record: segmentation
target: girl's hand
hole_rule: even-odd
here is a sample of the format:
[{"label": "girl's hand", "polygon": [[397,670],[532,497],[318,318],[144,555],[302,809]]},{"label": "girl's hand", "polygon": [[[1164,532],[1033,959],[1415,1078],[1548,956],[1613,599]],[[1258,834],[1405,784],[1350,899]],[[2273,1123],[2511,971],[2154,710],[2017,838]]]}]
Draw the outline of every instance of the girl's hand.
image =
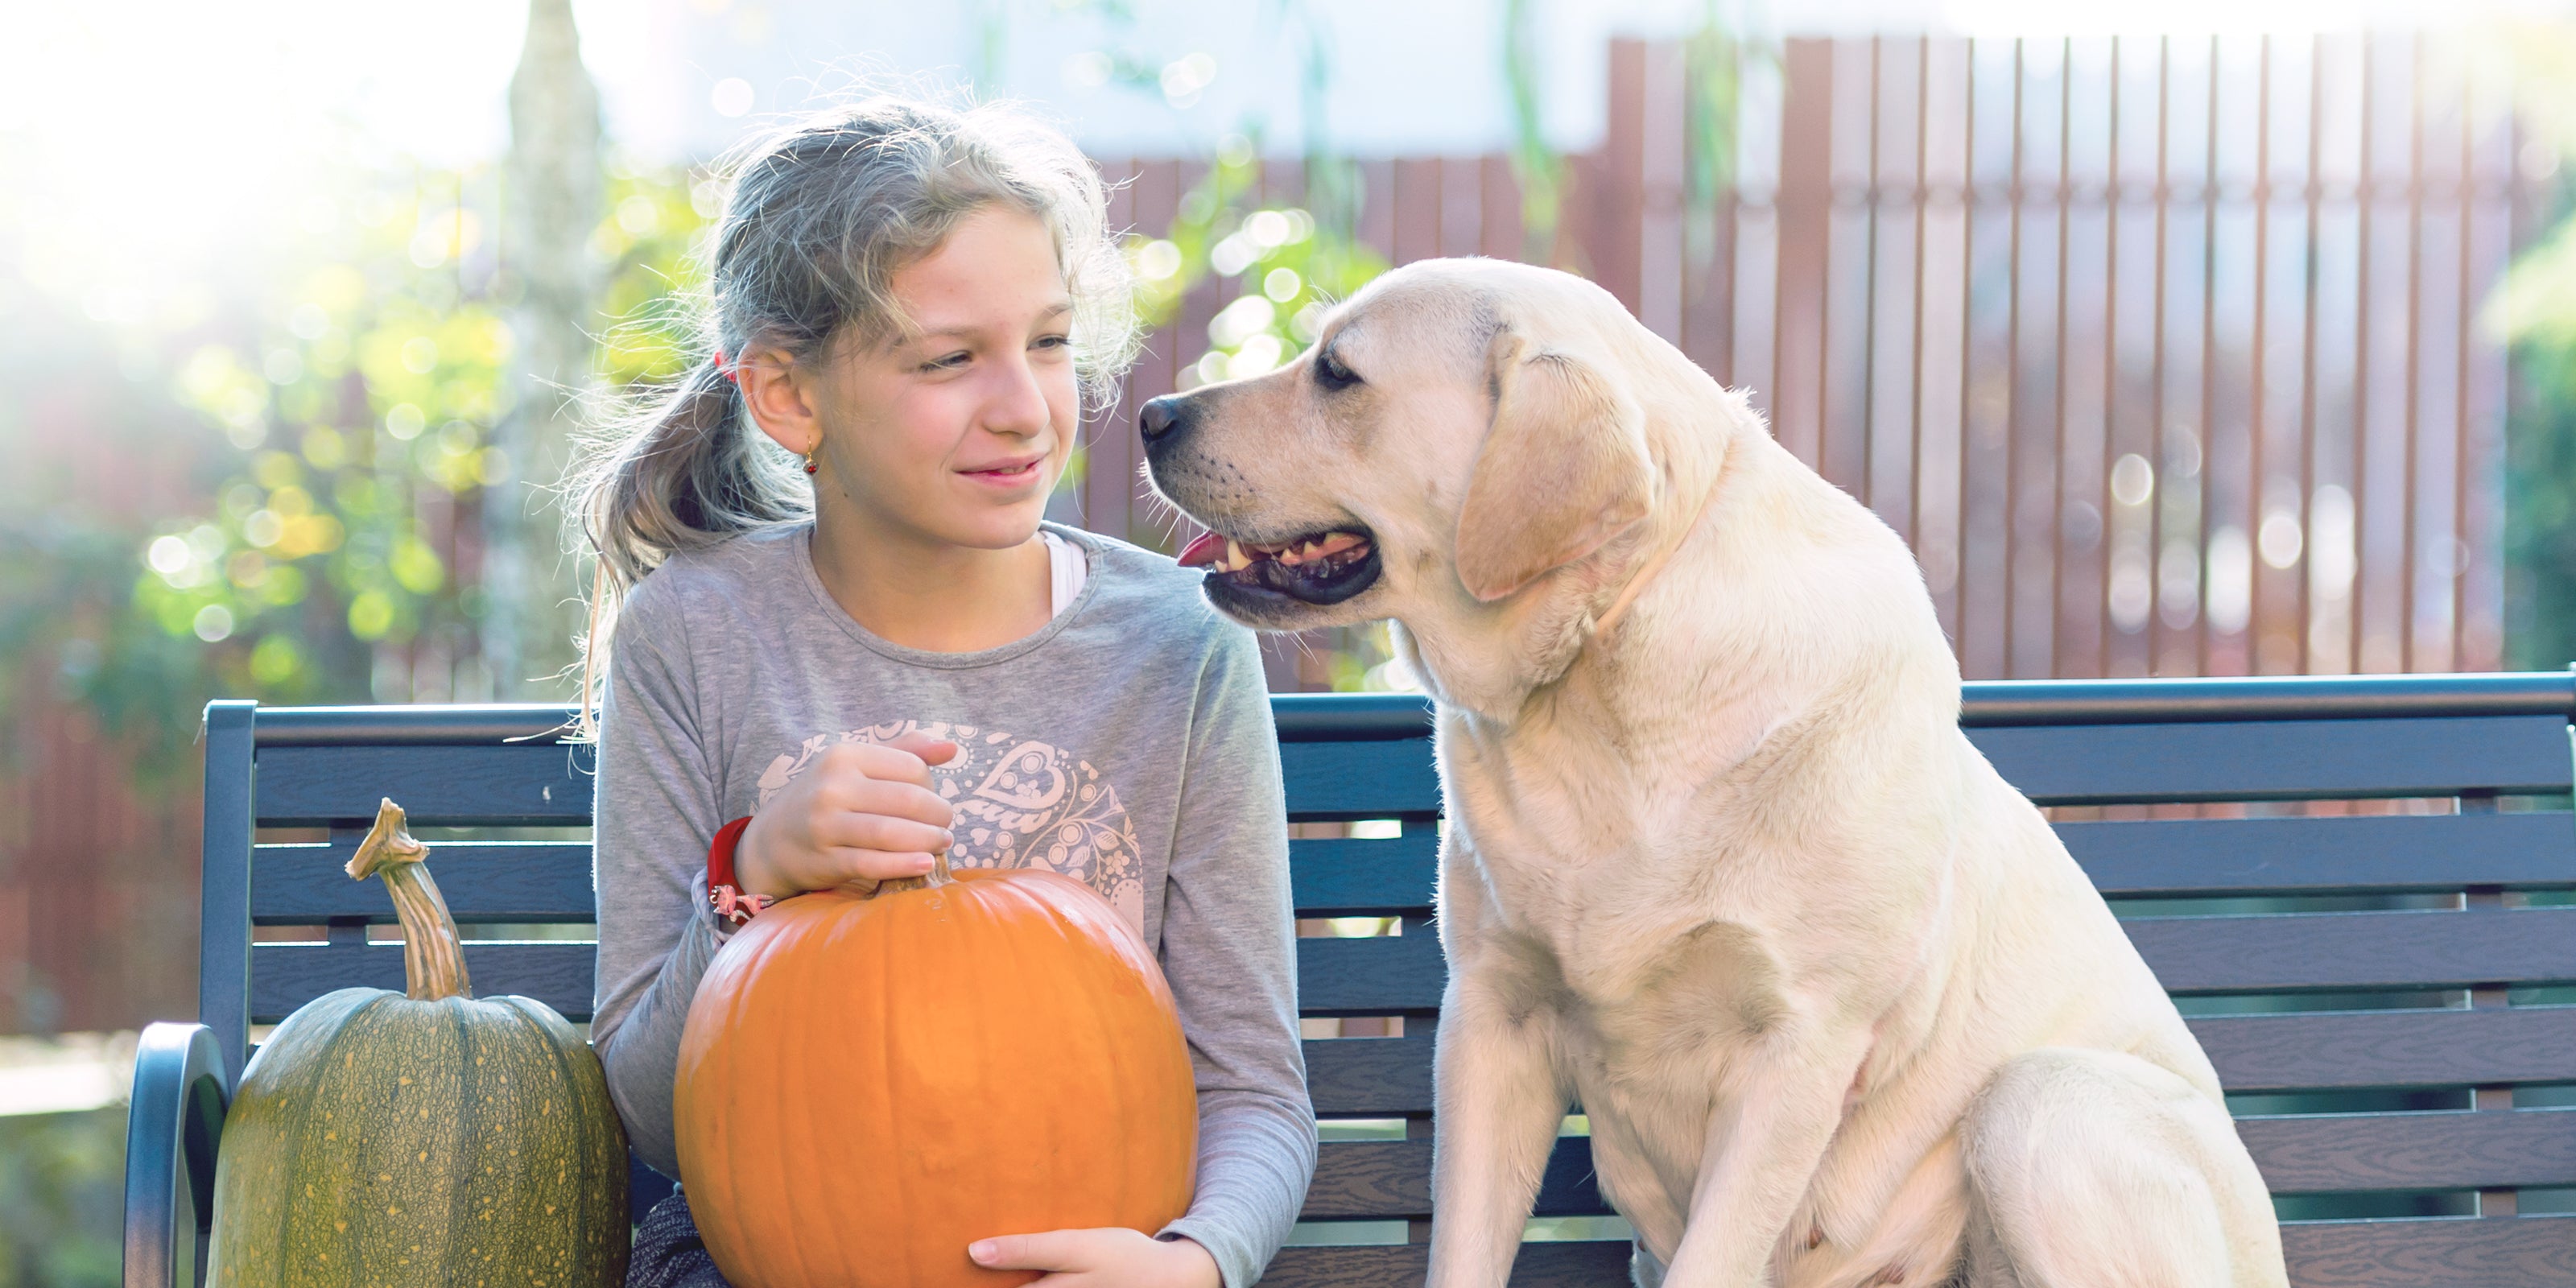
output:
[{"label": "girl's hand", "polygon": [[1159,1240],[1132,1229],[1106,1228],[999,1237],[970,1244],[969,1257],[984,1268],[1045,1271],[1030,1288],[1219,1288],[1222,1279],[1213,1258],[1200,1244],[1186,1238]]},{"label": "girl's hand", "polygon": [[844,885],[872,891],[878,882],[929,873],[933,853],[950,847],[953,809],[930,788],[928,765],[943,763],[957,752],[956,744],[913,734],[883,745],[848,743],[831,746],[756,813],[737,846],[734,866],[743,891],[775,899]]}]

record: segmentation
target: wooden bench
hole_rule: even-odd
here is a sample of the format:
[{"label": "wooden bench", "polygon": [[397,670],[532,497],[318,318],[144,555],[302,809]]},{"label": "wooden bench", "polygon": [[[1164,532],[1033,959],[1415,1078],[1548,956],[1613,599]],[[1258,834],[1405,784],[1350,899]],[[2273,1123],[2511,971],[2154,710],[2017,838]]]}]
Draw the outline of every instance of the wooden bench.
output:
[{"label": "wooden bench", "polygon": [[[2576,1094],[2576,926],[2576,815],[2568,812],[2576,676],[2536,675],[1970,684],[1962,723],[2008,778],[2045,806],[2254,803],[2198,810],[2060,810],[2059,830],[2183,1005],[2237,1102],[2242,1132],[2289,1218],[2284,1233],[2294,1283],[2310,1288],[2538,1288],[2576,1283],[2576,1221],[2541,1214],[2575,1207],[2576,1137]],[[339,872],[380,796],[393,796],[422,828],[560,829],[549,838],[439,842],[434,868],[460,922],[578,927],[591,921],[588,751],[551,740],[562,711],[538,707],[281,709],[218,701],[208,711],[200,1023],[152,1025],[137,1060],[128,1171],[126,1284],[154,1288],[197,1281],[223,1107],[250,1033],[329,989],[360,983],[400,988],[400,949],[367,943],[367,929],[393,921],[382,889]],[[1439,806],[1422,701],[1401,696],[1277,697],[1290,819],[1305,824],[1376,820],[1353,837],[1293,842],[1293,892],[1301,918],[1386,918],[1397,934],[1299,939],[1300,1002],[1307,1017],[1401,1017],[1402,1037],[1310,1037],[1305,1050],[1326,1140],[1299,1236],[1264,1282],[1297,1286],[1419,1283],[1428,1235],[1432,1031],[1445,973],[1429,920]],[[584,939],[478,943],[467,950],[478,992],[532,994],[579,1022],[590,1010],[594,950]],[[1578,1122],[1568,1123],[1539,1198],[1534,1235],[1615,1232],[1598,1198]],[[1538,1237],[1523,1245],[1515,1285],[1623,1284],[1625,1239]],[[2278,802],[2411,798],[2411,813],[2321,817]],[[253,927],[326,927],[324,942],[254,943]],[[258,843],[261,829],[326,829],[327,843]]]}]

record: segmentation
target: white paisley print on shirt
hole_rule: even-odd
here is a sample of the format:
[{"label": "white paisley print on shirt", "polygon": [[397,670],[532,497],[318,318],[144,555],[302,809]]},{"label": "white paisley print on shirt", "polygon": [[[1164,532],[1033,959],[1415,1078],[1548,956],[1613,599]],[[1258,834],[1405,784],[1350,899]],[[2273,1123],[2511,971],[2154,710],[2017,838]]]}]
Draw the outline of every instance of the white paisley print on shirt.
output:
[{"label": "white paisley print on shirt", "polygon": [[939,722],[897,721],[866,728],[806,738],[795,752],[776,756],[759,779],[759,803],[763,806],[824,749],[839,743],[885,744],[911,733],[954,742],[960,750],[947,764],[930,767],[932,786],[954,808],[952,866],[974,868],[1040,868],[1075,878],[1102,895],[1141,936],[1143,927],[1142,861],[1131,821],[1115,790],[1092,765],[1051,744],[980,727]]}]

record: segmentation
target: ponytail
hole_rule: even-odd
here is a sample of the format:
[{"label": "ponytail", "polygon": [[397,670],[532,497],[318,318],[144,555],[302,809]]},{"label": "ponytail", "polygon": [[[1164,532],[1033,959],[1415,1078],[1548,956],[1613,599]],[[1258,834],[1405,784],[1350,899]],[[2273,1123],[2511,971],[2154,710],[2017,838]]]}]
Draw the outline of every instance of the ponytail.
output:
[{"label": "ponytail", "polygon": [[701,362],[659,397],[615,420],[594,444],[589,465],[576,480],[574,513],[596,562],[583,654],[581,731],[595,732],[595,712],[617,611],[635,584],[674,553],[710,546],[732,535],[806,520],[812,513],[810,494],[783,452],[752,427],[737,386],[713,359]]},{"label": "ponytail", "polygon": [[587,540],[621,593],[675,552],[704,547],[729,536],[810,517],[811,509],[800,475],[785,465],[785,454],[751,426],[736,385],[712,360],[701,362],[622,433],[614,432],[583,485],[579,511]]}]

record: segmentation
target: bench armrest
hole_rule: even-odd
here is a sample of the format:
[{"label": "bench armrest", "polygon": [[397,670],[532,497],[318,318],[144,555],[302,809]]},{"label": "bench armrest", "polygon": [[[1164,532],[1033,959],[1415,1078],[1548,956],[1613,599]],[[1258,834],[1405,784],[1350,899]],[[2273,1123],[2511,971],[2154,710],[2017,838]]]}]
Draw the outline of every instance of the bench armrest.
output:
[{"label": "bench armrest", "polygon": [[221,1050],[212,1030],[202,1024],[161,1022],[149,1025],[141,1036],[134,1065],[126,1160],[123,1260],[125,1288],[200,1288],[212,1222],[217,1149],[231,1092]]}]

